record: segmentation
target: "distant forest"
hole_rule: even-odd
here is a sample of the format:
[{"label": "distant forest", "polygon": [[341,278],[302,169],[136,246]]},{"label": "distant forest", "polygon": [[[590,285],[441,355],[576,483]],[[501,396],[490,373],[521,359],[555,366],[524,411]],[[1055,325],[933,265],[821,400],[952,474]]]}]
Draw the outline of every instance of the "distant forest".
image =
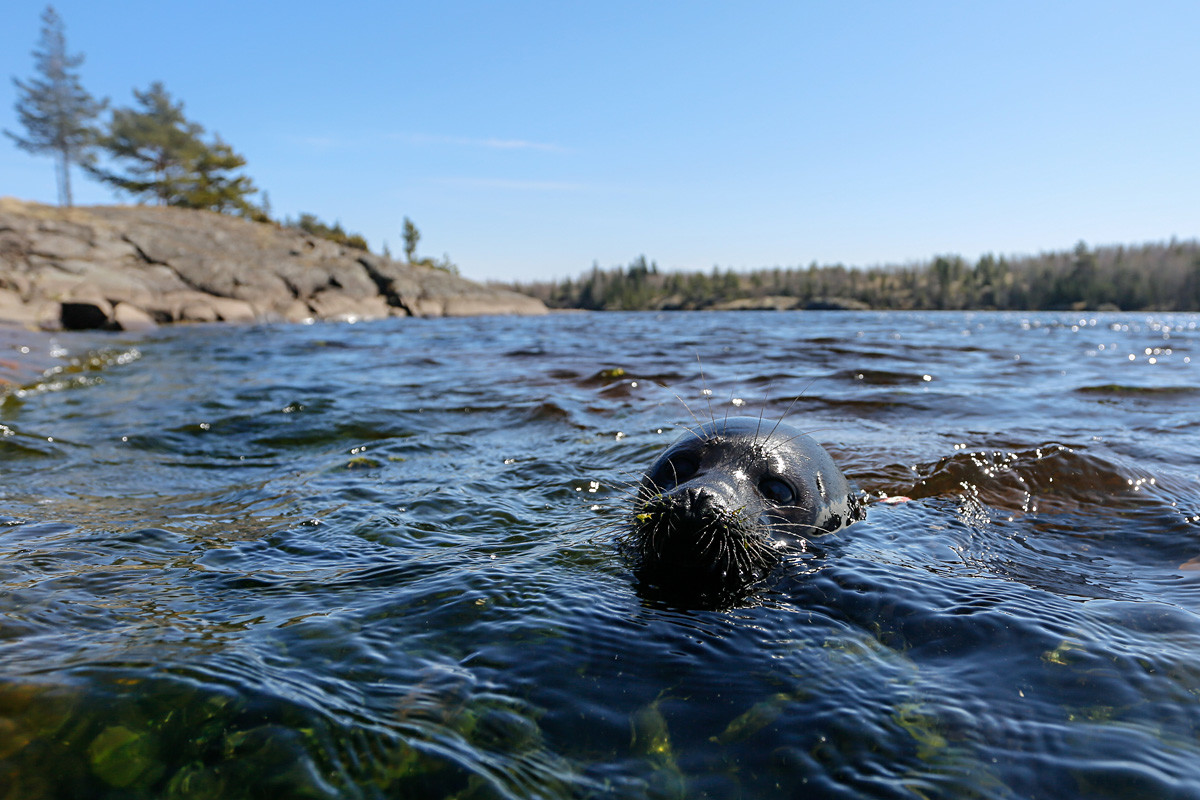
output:
[{"label": "distant forest", "polygon": [[594,269],[579,278],[561,281],[510,284],[510,288],[538,297],[551,307],[599,310],[671,310],[751,308],[866,309],[1125,310],[1200,311],[1200,241],[1172,241],[1168,243],[1090,248],[1081,241],[1073,250],[1016,257],[985,255],[973,264],[958,256],[939,256],[930,262],[853,269],[842,264],[742,271],[715,268],[710,272],[664,272],[641,256],[624,268]]}]

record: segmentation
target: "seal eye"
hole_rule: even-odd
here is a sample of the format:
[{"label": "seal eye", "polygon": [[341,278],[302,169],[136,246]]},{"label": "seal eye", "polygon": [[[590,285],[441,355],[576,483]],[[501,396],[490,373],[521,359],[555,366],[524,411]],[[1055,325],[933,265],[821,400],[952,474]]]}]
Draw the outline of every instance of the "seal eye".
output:
[{"label": "seal eye", "polygon": [[764,478],[758,485],[759,490],[763,497],[772,502],[782,505],[791,503],[794,499],[794,493],[790,486],[783,481],[776,478]]}]

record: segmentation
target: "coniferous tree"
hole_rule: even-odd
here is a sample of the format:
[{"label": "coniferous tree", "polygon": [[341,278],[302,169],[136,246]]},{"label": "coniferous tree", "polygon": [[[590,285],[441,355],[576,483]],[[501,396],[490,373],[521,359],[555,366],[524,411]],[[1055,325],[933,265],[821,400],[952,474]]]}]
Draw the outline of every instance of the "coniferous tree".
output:
[{"label": "coniferous tree", "polygon": [[13,79],[18,91],[18,99],[15,105],[19,118],[27,133],[25,138],[6,130],[5,134],[14,140],[20,148],[35,154],[50,153],[55,156],[59,204],[70,207],[73,202],[69,169],[74,164],[85,165],[90,162],[97,133],[91,121],[99,115],[107,105],[107,100],[96,101],[82,86],[76,71],[84,59],[83,54],[67,55],[63,23],[52,6],[48,6],[42,16],[43,24],[40,48],[33,51],[36,69],[43,77],[24,82]]},{"label": "coniferous tree", "polygon": [[407,262],[411,263],[415,263],[417,244],[420,238],[420,233],[413,222],[409,218],[405,217],[403,223],[403,233],[405,257]]},{"label": "coniferous tree", "polygon": [[114,109],[108,133],[99,142],[113,161],[126,163],[125,174],[94,169],[96,176],[120,190],[141,198],[153,198],[162,206],[182,192],[190,164],[200,157],[203,148],[200,140],[201,128],[184,117],[181,103],[173,103],[163,84],[156,82],[145,92],[133,91],[142,110],[124,108]]},{"label": "coniferous tree", "polygon": [[245,166],[246,160],[218,137],[212,144],[204,147],[200,154],[192,163],[192,183],[172,204],[186,207],[206,209],[218,212],[237,211],[246,216],[267,218],[265,211],[254,207],[246,198],[257,191],[249,177],[243,174],[233,174],[233,171]]},{"label": "coniferous tree", "polygon": [[233,210],[255,218],[266,216],[246,198],[257,191],[248,176],[233,173],[245,165],[246,161],[218,137],[210,144],[203,142],[204,128],[184,117],[182,102],[174,102],[162,83],[156,82],[143,92],[133,91],[141,109],[114,109],[108,132],[98,141],[112,161],[125,165],[124,172],[108,171],[93,167],[88,169],[101,180],[138,198],[153,198],[158,204],[205,209],[221,212]]},{"label": "coniferous tree", "polygon": [[985,253],[974,266],[957,255],[938,256],[930,262],[852,269],[840,264],[736,273],[729,271],[660,273],[655,264],[640,257],[626,266],[603,270],[597,265],[574,281],[514,286],[554,306],[599,309],[704,309],[732,299],[782,295],[794,298],[796,307],[850,300],[877,309],[964,309],[971,308],[1025,310],[1200,310],[1200,240],[1171,243],[1091,248],[1081,242],[1073,250],[1012,258]]}]

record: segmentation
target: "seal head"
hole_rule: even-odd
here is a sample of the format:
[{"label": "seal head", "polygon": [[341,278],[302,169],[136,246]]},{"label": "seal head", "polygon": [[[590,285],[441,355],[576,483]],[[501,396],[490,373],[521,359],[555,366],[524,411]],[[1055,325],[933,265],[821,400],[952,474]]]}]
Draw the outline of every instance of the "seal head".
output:
[{"label": "seal head", "polygon": [[838,530],[863,517],[863,505],[827,452],[814,440],[789,425],[752,418],[728,418],[689,429],[660,455],[643,477],[638,490],[628,542],[636,560],[638,581],[674,594],[682,593],[720,603],[741,595],[772,572],[788,551],[803,551],[811,538]]}]

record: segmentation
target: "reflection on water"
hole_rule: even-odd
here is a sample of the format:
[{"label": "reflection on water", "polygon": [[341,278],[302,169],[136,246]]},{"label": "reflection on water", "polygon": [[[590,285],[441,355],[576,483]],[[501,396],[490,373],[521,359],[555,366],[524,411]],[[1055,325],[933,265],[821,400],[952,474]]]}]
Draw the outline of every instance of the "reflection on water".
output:
[{"label": "reflection on water", "polygon": [[[145,338],[59,338],[45,378],[26,374],[0,405],[0,782],[5,798],[78,797],[1160,797],[1200,795],[1200,577],[1200,407],[1193,403],[1197,316],[804,313],[563,315],[539,319],[400,320],[354,325],[170,329]],[[737,608],[699,611],[641,596],[614,542],[632,484],[680,425],[725,413],[782,415],[826,444],[856,484],[873,497],[905,497],[795,559]]]}]

